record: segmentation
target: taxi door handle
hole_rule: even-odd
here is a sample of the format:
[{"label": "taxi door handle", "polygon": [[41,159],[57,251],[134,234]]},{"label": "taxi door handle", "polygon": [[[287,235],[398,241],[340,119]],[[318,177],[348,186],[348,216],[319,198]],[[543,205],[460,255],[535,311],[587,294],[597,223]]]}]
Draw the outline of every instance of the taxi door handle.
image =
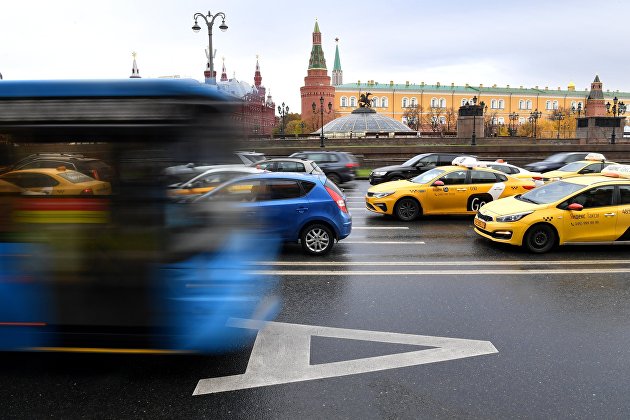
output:
[{"label": "taxi door handle", "polygon": [[457,188],[457,191],[467,191],[467,188]]},{"label": "taxi door handle", "polygon": [[616,215],[616,213],[607,213],[603,215],[606,217],[612,217]]}]

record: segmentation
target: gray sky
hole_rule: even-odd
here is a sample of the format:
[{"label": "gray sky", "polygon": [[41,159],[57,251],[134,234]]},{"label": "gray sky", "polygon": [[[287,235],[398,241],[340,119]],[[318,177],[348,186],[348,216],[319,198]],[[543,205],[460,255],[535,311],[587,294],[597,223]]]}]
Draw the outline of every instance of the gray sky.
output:
[{"label": "gray sky", "polygon": [[132,51],[136,51],[140,75],[145,78],[174,75],[202,80],[208,39],[205,24],[197,35],[191,29],[194,12],[225,12],[229,29],[225,33],[219,30],[220,19],[214,22],[213,47],[217,49],[215,67],[220,75],[223,56],[230,76],[253,84],[256,56],[259,56],[264,85],[269,89],[276,103],[286,102],[294,113],[300,111],[299,88],[304,84],[311,48],[314,23],[318,18],[329,75],[334,63],[335,40],[338,36],[344,83],[372,80],[382,83],[395,82],[485,85],[564,88],[572,81],[583,91],[598,73],[606,89],[630,92],[627,54],[624,45],[630,3],[624,0],[593,1],[589,0],[532,0],[524,1],[494,0],[393,0],[385,1],[323,0],[304,2],[281,0],[231,0],[222,2],[193,0],[20,0],[2,0],[0,19],[3,40],[0,44],[0,72],[7,79],[127,78],[131,73]]}]

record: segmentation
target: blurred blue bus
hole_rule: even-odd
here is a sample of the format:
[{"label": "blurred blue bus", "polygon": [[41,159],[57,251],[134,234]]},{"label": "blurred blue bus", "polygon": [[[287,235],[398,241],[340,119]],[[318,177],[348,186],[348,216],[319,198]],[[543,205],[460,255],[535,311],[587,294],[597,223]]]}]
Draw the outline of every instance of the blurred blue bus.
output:
[{"label": "blurred blue bus", "polygon": [[[221,162],[239,148],[232,121],[234,103],[210,87],[191,80],[133,79],[102,81],[0,81],[0,289],[0,350],[156,352],[188,351],[213,353],[234,350],[252,338],[246,330],[225,327],[229,317],[269,319],[278,311],[277,301],[271,293],[274,279],[253,275],[251,267],[256,261],[273,259],[278,245],[264,234],[264,226],[224,210],[220,203],[214,207],[177,204],[168,199],[163,169],[196,161]],[[72,189],[70,183],[109,182],[112,194],[92,195],[92,188]],[[107,168],[107,181],[97,179],[102,168]],[[80,165],[89,163],[93,169],[81,172]]]}]

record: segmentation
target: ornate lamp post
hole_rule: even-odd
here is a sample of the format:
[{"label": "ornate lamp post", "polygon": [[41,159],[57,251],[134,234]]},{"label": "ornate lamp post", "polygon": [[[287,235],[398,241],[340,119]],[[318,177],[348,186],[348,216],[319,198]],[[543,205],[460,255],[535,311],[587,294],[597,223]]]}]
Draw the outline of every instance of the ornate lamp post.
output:
[{"label": "ornate lamp post", "polygon": [[518,119],[520,114],[513,112],[508,115],[510,122],[510,136],[514,136],[516,132],[516,130],[514,127],[516,126],[516,122]]},{"label": "ornate lamp post", "polygon": [[483,115],[485,104],[482,100],[478,106],[477,103],[477,98],[475,95],[470,102],[466,102],[466,105],[472,108],[473,116],[473,132],[471,138],[471,145],[474,146],[476,145],[476,117],[480,109],[482,118]]},{"label": "ornate lamp post", "polygon": [[571,113],[573,114],[577,113],[577,118],[580,118],[582,112],[583,112],[582,104],[580,101],[577,105],[577,107],[573,106],[571,108]]},{"label": "ornate lamp post", "polygon": [[550,118],[551,119],[558,122],[558,126],[557,139],[561,138],[560,137],[560,135],[561,121],[565,118],[565,114],[563,112],[557,111],[559,112],[555,112]]},{"label": "ornate lamp post", "polygon": [[538,111],[536,107],[535,111],[530,113],[530,117],[528,118],[529,122],[533,124],[533,137],[537,139],[537,120],[541,117],[542,113],[543,112]]},{"label": "ornate lamp post", "polygon": [[607,112],[612,114],[615,119],[613,121],[613,127],[611,136],[611,140],[610,144],[615,144],[616,134],[616,130],[617,118],[625,113],[626,109],[626,105],[622,102],[618,102],[618,98],[615,96],[613,100],[613,104],[611,108],[611,105],[609,101],[606,105]]},{"label": "ornate lamp post", "polygon": [[[319,102],[320,102],[319,111],[319,112],[321,116],[321,126],[320,143],[320,147],[324,148],[325,146],[324,141],[325,139],[323,126],[324,128],[324,98],[325,97],[321,96]],[[313,113],[317,114],[317,107],[315,101],[314,103],[313,101],[312,106]],[[332,104],[330,101],[327,106],[328,109],[327,112],[329,115],[332,111]]]},{"label": "ornate lamp post", "polygon": [[210,75],[210,84],[217,84],[214,75],[212,37],[212,29],[215,19],[220,16],[222,18],[222,22],[219,28],[223,31],[227,31],[228,27],[225,23],[225,15],[222,11],[213,15],[208,10],[208,15],[206,16],[198,12],[194,14],[194,24],[191,29],[196,33],[202,29],[198,24],[198,18],[202,18],[205,22],[207,26],[208,30],[209,41],[208,60]]},{"label": "ornate lamp post", "polygon": [[278,106],[278,112],[281,118],[281,139],[285,139],[285,118],[289,111],[289,107],[285,105],[284,101],[281,106]]}]

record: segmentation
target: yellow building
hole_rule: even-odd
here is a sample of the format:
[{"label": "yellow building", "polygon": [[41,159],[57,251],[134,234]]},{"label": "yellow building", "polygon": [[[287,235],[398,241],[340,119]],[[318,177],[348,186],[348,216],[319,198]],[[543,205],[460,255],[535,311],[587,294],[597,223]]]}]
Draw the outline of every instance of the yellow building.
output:
[{"label": "yellow building", "polygon": [[[364,84],[360,82],[335,85],[334,109],[337,117],[349,114],[357,107],[360,94],[369,92],[372,108],[379,113],[413,126],[413,108],[417,110],[415,115],[419,115],[419,131],[430,131],[439,125],[441,131],[456,132],[457,113],[460,106],[471,103],[475,97],[478,104],[484,101],[486,118],[498,126],[521,125],[528,123],[534,112],[540,112],[537,124],[552,120],[555,115],[562,113],[564,118],[583,116],[589,90],[578,91],[572,82],[566,89],[543,87],[528,88],[521,86],[517,87],[477,86],[468,85],[464,86],[416,83],[396,84],[392,81],[385,83],[370,81]],[[605,100],[611,102],[614,96],[627,103],[630,99],[630,93],[615,91],[604,91]]]}]

